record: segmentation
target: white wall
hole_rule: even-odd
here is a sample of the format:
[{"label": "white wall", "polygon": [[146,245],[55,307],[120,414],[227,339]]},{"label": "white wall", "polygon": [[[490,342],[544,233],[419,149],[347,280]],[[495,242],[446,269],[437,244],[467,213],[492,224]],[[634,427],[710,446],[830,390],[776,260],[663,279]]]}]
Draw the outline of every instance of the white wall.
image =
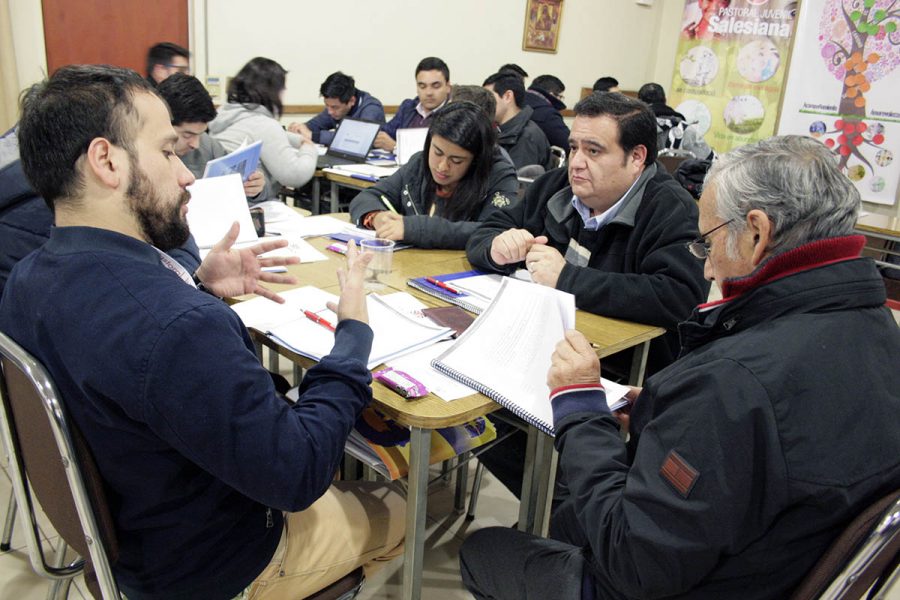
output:
[{"label": "white wall", "polygon": [[47,68],[41,2],[33,0],[9,0],[8,5],[13,38],[13,45],[20,91],[45,78]]},{"label": "white wall", "polygon": [[[589,88],[600,75],[614,75],[624,89],[634,90],[651,80],[668,87],[671,81],[683,6],[682,0],[657,0],[651,7],[639,5],[633,0],[565,0],[557,54],[526,52],[521,49],[526,0],[386,0],[374,3],[368,0],[188,0],[194,73],[202,79],[208,75],[231,76],[253,56],[268,56],[289,70],[286,104],[319,104],[318,87],[328,74],[339,69],[355,77],[359,86],[388,104],[396,104],[414,94],[414,66],[423,56],[436,55],[448,62],[453,83],[479,83],[505,62],[515,62],[534,76],[548,72],[560,77],[567,87],[566,100],[571,108],[584,85]],[[46,63],[40,0],[8,0],[20,90],[45,77]],[[865,204],[867,211],[900,216],[900,201],[891,206]]]},{"label": "white wall", "polygon": [[[248,59],[258,55],[275,59],[289,70],[286,104],[319,104],[318,87],[328,74],[339,69],[355,77],[359,87],[374,94],[387,104],[396,104],[414,94],[414,67],[421,58],[431,55],[442,57],[450,66],[452,83],[479,83],[505,62],[516,62],[533,76],[551,72],[564,81],[570,106],[583,85],[590,87],[598,75],[615,75],[626,89],[635,89],[655,75],[657,36],[663,1],[652,7],[639,6],[632,0],[567,0],[564,4],[560,41],[556,55],[521,50],[526,4],[524,0],[456,0],[452,2],[424,2],[420,0],[389,0],[380,3],[361,0],[335,0],[328,2],[256,0],[250,12],[246,0],[219,0],[207,4],[207,65],[197,65],[197,75],[232,76]],[[676,36],[681,14],[669,24]],[[671,64],[662,70],[671,77]],[[251,39],[245,32],[255,32]]]},{"label": "white wall", "polygon": [[[195,74],[201,78],[207,75],[231,76],[253,56],[268,56],[289,69],[287,104],[319,104],[318,87],[328,74],[339,69],[356,77],[359,86],[392,105],[414,94],[413,71],[420,58],[430,55],[440,56],[449,64],[453,83],[479,83],[506,61],[518,63],[533,76],[545,73],[555,74],[565,82],[570,106],[583,85],[589,87],[600,75],[615,75],[625,89],[635,89],[651,79],[666,85],[671,78],[680,14],[676,1],[656,2],[653,7],[640,6],[631,0],[568,0],[564,6],[559,48],[555,55],[521,50],[525,8],[525,0],[459,0],[441,3],[418,0],[388,0],[384,2],[357,0],[310,1],[262,0],[187,0],[190,7],[192,49]],[[44,78],[46,62],[40,1],[9,0],[20,89]]]}]

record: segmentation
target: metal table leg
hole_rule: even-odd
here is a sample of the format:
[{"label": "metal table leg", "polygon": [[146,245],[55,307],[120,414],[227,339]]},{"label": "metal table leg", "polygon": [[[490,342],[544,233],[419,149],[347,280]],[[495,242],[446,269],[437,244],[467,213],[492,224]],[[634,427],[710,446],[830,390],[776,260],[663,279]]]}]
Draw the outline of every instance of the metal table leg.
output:
[{"label": "metal table leg", "polygon": [[339,186],[336,182],[332,181],[330,183],[330,213],[337,213],[339,210]]},{"label": "metal table leg", "polygon": [[312,190],[311,211],[314,216],[320,214],[321,181],[319,177],[313,177],[312,184]]},{"label": "metal table leg", "polygon": [[634,348],[631,369],[629,375],[629,384],[633,386],[640,386],[642,385],[646,369],[646,365],[649,349],[650,342],[649,340]]},{"label": "metal table leg", "polygon": [[431,430],[413,426],[410,431],[410,461],[408,479],[407,518],[402,587],[401,597],[405,600],[419,600],[421,592],[425,533],[427,517],[426,512],[428,469],[430,458]]},{"label": "metal table leg", "polygon": [[519,515],[518,529],[545,537],[548,527],[557,461],[552,438],[529,424],[525,471]]},{"label": "metal table leg", "polygon": [[535,480],[536,496],[533,514],[534,520],[530,532],[541,537],[546,537],[548,533],[550,516],[555,485],[558,456],[553,443],[554,439],[539,431],[536,452],[536,467]]}]

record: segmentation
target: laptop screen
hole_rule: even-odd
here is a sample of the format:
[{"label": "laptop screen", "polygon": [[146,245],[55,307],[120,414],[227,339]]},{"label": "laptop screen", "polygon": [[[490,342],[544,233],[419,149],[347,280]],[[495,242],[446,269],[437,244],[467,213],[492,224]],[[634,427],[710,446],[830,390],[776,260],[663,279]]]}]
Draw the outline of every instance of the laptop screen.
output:
[{"label": "laptop screen", "polygon": [[380,128],[380,124],[375,122],[359,120],[345,117],[340,123],[328,151],[329,154],[364,159],[368,153]]}]

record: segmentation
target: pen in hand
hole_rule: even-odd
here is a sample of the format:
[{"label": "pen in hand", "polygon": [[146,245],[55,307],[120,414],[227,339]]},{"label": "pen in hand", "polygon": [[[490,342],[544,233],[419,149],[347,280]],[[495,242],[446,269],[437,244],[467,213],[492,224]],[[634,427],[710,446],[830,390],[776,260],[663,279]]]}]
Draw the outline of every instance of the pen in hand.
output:
[{"label": "pen in hand", "polygon": [[333,332],[335,331],[335,326],[327,320],[320,316],[314,312],[304,309],[303,312],[306,317],[310,320],[320,325]]},{"label": "pen in hand", "polygon": [[388,198],[383,194],[381,194],[380,199],[387,209],[396,214],[397,214],[397,210],[396,209]]}]

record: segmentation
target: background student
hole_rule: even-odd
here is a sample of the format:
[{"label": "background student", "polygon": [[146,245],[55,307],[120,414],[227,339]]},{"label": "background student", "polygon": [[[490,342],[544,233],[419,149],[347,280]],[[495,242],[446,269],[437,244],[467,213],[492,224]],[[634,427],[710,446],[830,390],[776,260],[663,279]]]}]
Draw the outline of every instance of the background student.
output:
[{"label": "background student", "polygon": [[417,89],[417,98],[407,99],[403,101],[392,119],[382,127],[374,143],[375,147],[389,151],[393,151],[396,145],[396,130],[403,128],[415,128],[428,127],[434,112],[444,106],[448,101],[451,89],[449,68],[444,61],[436,57],[426,57],[420,61],[415,70],[415,77]]},{"label": "background student", "polygon": [[319,88],[326,108],[306,123],[291,123],[288,130],[314,142],[329,146],[334,137],[336,129],[345,117],[373,121],[382,124],[386,123],[382,102],[367,92],[357,89],[353,77],[338,71],[328,76]]},{"label": "background student", "polygon": [[[209,93],[200,81],[195,77],[181,73],[175,73],[159,84],[157,89],[169,106],[172,117],[172,125],[178,135],[174,150],[184,164],[196,178],[202,177],[207,163],[211,160],[224,156],[228,153],[221,144],[207,134],[207,124],[216,117],[216,110]],[[270,195],[265,191],[266,181],[262,172],[257,170],[243,183],[244,191],[249,201],[258,201],[267,199]]]},{"label": "background student", "polygon": [[243,144],[262,140],[260,162],[267,182],[272,188],[273,195],[278,193],[281,186],[302,187],[311,179],[316,167],[317,153],[315,146],[297,134],[285,131],[278,120],[283,112],[282,97],[285,89],[286,71],[280,64],[268,58],[256,57],[248,62],[228,84],[227,102],[213,121],[209,123],[209,132],[229,153]]},{"label": "background student", "polygon": [[427,135],[424,150],[414,156],[394,174],[359,194],[350,205],[351,219],[360,226],[375,230],[379,237],[406,242],[425,248],[463,248],[468,238],[484,219],[498,209],[511,204],[515,198],[517,181],[514,169],[495,149],[495,134],[490,120],[481,108],[469,102],[460,102],[449,105],[436,114]]},{"label": "background student", "polygon": [[156,86],[170,76],[176,73],[190,74],[190,53],[186,48],[171,42],[162,42],[153,46],[148,50],[147,59],[147,78],[150,83]]},{"label": "background student", "polygon": [[507,150],[517,169],[533,165],[548,166],[550,157],[550,145],[546,136],[538,125],[531,121],[533,109],[529,106],[523,104],[526,92],[522,79],[515,74],[501,72],[489,76],[483,83],[484,87],[493,93],[497,104],[496,121],[499,126],[498,144]]}]

